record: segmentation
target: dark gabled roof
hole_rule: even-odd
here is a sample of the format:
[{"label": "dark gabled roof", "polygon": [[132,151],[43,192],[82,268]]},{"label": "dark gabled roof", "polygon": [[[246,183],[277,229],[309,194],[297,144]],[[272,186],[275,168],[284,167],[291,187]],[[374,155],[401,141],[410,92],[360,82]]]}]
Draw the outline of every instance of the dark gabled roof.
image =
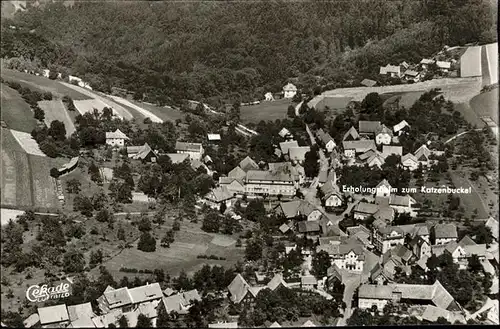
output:
[{"label": "dark gabled roof", "polygon": [[359,135],[354,126],[351,126],[349,130],[345,133],[343,137],[343,141],[349,140],[348,139],[348,137],[351,137],[352,140],[357,140],[359,137]]},{"label": "dark gabled roof", "polygon": [[318,222],[319,221],[302,221],[298,223],[298,231],[301,233],[320,232],[320,226]]},{"label": "dark gabled roof", "polygon": [[434,231],[435,237],[436,239],[441,238],[454,238],[456,239],[458,237],[457,230],[456,226],[453,224],[436,224],[434,227]]},{"label": "dark gabled roof", "polygon": [[380,121],[368,121],[360,120],[359,123],[359,133],[376,133],[378,129],[379,129],[381,124]]},{"label": "dark gabled roof", "polygon": [[177,141],[175,147],[176,150],[180,151],[197,152],[201,152],[202,150],[202,144],[200,143],[183,142]]},{"label": "dark gabled roof", "polygon": [[258,170],[259,168],[258,164],[251,158],[248,156],[242,160],[239,164],[239,166],[242,170],[246,172],[250,170]]}]

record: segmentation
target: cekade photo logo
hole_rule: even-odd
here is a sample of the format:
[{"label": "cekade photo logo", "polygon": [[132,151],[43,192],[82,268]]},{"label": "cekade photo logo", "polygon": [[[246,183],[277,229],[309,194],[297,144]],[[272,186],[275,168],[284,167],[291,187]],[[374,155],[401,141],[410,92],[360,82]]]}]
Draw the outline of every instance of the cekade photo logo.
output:
[{"label": "cekade photo logo", "polygon": [[70,297],[72,288],[71,282],[63,281],[58,283],[38,285],[33,285],[28,288],[26,292],[26,296],[29,301],[34,302],[42,302],[50,300],[65,298]]}]

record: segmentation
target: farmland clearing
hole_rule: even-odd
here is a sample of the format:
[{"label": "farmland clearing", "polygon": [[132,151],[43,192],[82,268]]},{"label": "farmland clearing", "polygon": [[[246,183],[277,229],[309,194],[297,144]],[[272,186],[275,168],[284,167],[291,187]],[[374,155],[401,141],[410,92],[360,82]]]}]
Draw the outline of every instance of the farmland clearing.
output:
[{"label": "farmland clearing", "polygon": [[308,107],[313,107],[325,97],[331,96],[340,97],[351,97],[353,101],[362,101],[367,94],[374,92],[381,94],[388,93],[425,92],[434,88],[440,88],[444,97],[449,100],[459,103],[467,102],[480,92],[481,88],[481,78],[474,77],[472,78],[452,78],[436,79],[412,84],[408,84],[385,86],[363,87],[340,88],[323,92],[321,95],[317,96],[308,103]]},{"label": "farmland clearing", "polygon": [[130,120],[134,117],[129,111],[115,102],[105,97],[101,96],[94,92],[92,92],[85,88],[70,84],[65,82],[60,82],[65,86],[76,91],[85,95],[89,98],[93,99],[98,100],[106,106],[112,108],[115,114],[119,117],[125,119]]},{"label": "farmland clearing", "polygon": [[282,100],[268,101],[263,101],[259,104],[255,105],[241,106],[240,108],[241,116],[241,120],[246,123],[252,122],[257,123],[262,120],[267,121],[274,121],[277,119],[285,119],[287,116],[287,111],[289,106],[294,104],[291,99],[280,99]]},{"label": "farmland clearing", "polygon": [[38,76],[30,74],[12,70],[7,69],[3,69],[1,74],[4,79],[14,81],[19,83],[25,87],[43,92],[47,92],[48,91],[58,98],[61,98],[66,95],[75,100],[89,99],[90,97],[82,93],[77,90],[70,88],[66,86],[61,82],[55,80],[51,80],[42,76]]},{"label": "farmland clearing", "polygon": [[58,168],[62,166],[67,160],[60,158],[55,159],[30,155],[28,157],[31,168],[36,168],[36,170],[32,170],[32,176],[33,196],[35,207],[52,208],[59,208],[60,206],[56,190],[56,180],[49,175],[50,169],[53,167]]},{"label": "farmland clearing", "polygon": [[164,121],[170,121],[174,122],[178,119],[182,120],[185,116],[185,114],[179,110],[168,106],[160,107],[149,103],[141,102],[130,100],[129,102],[138,106],[148,111],[158,117]]},{"label": "farmland clearing", "polygon": [[76,130],[74,124],[65,107],[61,100],[55,100],[49,101],[39,101],[38,104],[41,109],[45,112],[45,123],[49,128],[51,122],[57,120],[64,123],[66,130],[66,137],[69,137]]},{"label": "farmland clearing", "polygon": [[37,143],[32,137],[30,133],[23,132],[14,130],[10,130],[10,131],[16,140],[26,153],[33,155],[44,157],[46,157],[46,156],[40,149]]},{"label": "farmland clearing", "polygon": [[158,123],[162,123],[163,121],[162,119],[149,111],[140,106],[137,105],[131,102],[126,99],[116,96],[108,96],[110,97],[116,102],[134,109],[139,112],[144,116],[150,118],[152,122]]},{"label": "farmland clearing", "polygon": [[33,112],[28,104],[24,100],[18,92],[4,84],[1,84],[1,118],[6,123],[9,128],[25,132],[31,132],[35,128],[37,123],[33,116]]}]

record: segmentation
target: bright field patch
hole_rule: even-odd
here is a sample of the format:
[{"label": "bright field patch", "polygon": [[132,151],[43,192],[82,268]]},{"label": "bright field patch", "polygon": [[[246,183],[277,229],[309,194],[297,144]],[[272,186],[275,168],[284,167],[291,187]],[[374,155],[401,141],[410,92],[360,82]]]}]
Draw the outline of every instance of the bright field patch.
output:
[{"label": "bright field patch", "polygon": [[24,211],[20,210],[11,209],[1,208],[0,211],[1,211],[0,215],[0,220],[1,226],[6,225],[11,219],[15,221],[16,217],[21,215],[24,214]]},{"label": "bright field patch", "polygon": [[241,117],[242,122],[253,122],[257,123],[262,120],[267,121],[274,121],[277,119],[285,119],[287,116],[287,111],[289,106],[293,104],[291,99],[280,99],[282,100],[268,101],[263,101],[259,104],[255,105],[243,106],[240,107]]},{"label": "bright field patch", "polygon": [[482,116],[489,116],[498,124],[498,107],[499,101],[498,92],[498,88],[482,93],[476,96],[470,101],[470,105],[473,110],[477,115]]},{"label": "bright field patch", "polygon": [[158,117],[164,121],[170,121],[175,122],[175,120],[180,119],[182,120],[185,116],[185,114],[179,110],[168,107],[159,107],[153,104],[145,103],[134,101],[130,101],[130,103],[134,104],[148,111],[154,115]]},{"label": "bright field patch", "polygon": [[[85,95],[89,98],[95,99],[100,101],[100,102],[106,104],[103,106],[112,108],[114,113],[119,117],[125,119],[130,120],[134,117],[129,111],[122,106],[111,100],[85,88],[64,82],[61,83],[67,87]],[[98,108],[99,110],[103,108]],[[76,101],[75,104],[76,107]]]},{"label": "bright field patch", "polygon": [[32,170],[32,178],[34,202],[36,207],[51,208],[59,208],[60,206],[57,196],[55,179],[50,176],[50,169],[54,167],[58,168],[68,160],[61,159],[55,159],[30,155],[28,157],[31,168],[36,168],[36,170]]},{"label": "bright field patch", "polygon": [[26,153],[33,155],[45,157],[46,156],[40,149],[37,143],[32,137],[30,133],[23,132],[14,130],[10,130],[10,131],[18,143],[19,143]]},{"label": "bright field patch", "polygon": [[1,132],[2,137],[1,152],[1,185],[2,190],[1,197],[1,204],[8,206],[32,206],[31,189],[31,170],[26,153],[24,152],[10,132],[6,129],[2,129]]},{"label": "bright field patch", "polygon": [[50,127],[50,123],[55,120],[63,122],[65,126],[66,132],[66,136],[69,137],[76,130],[74,125],[64,105],[61,100],[54,100],[50,101],[39,101],[38,104],[41,109],[45,112],[45,124]]},{"label": "bright field patch", "polygon": [[74,100],[88,99],[89,97],[73,89],[67,87],[60,82],[55,80],[51,80],[42,76],[38,76],[30,74],[12,70],[2,69],[2,77],[7,80],[14,81],[19,83],[25,87],[43,92],[50,91],[55,97],[61,98],[66,95],[70,97]]},{"label": "bright field patch", "polygon": [[33,113],[29,105],[26,103],[18,92],[4,84],[1,84],[1,114],[2,120],[6,123],[9,128],[25,132],[31,132],[36,126],[36,121],[33,116]]},{"label": "bright field patch", "polygon": [[145,117],[151,118],[152,122],[158,123],[162,123],[163,121],[162,119],[144,108],[135,104],[131,102],[126,99],[116,96],[108,96],[110,97],[116,102],[133,109],[137,111],[143,115]]}]

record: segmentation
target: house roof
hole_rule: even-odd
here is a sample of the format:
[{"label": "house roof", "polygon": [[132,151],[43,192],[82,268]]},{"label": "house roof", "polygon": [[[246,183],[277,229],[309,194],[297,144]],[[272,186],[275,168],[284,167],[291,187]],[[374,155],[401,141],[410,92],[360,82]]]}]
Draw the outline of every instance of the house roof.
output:
[{"label": "house roof", "polygon": [[293,182],[294,180],[292,176],[293,175],[282,173],[283,172],[278,173],[270,172],[271,171],[255,170],[249,170],[246,175],[246,182],[254,180],[263,181],[286,182]]},{"label": "house roof", "polygon": [[485,224],[485,226],[489,227],[493,236],[496,240],[498,240],[499,230],[499,222],[495,219],[493,217],[489,217]]},{"label": "house roof", "polygon": [[365,202],[360,202],[354,207],[354,211],[368,214],[374,214],[379,210],[379,206],[378,205]]},{"label": "house roof", "polygon": [[405,68],[408,68],[409,66],[409,64],[405,61],[404,61],[400,63],[400,67],[401,66]]},{"label": "house roof", "polygon": [[326,145],[328,142],[333,141],[334,143],[334,140],[329,133],[322,131],[324,130],[320,128],[317,133],[319,139]]},{"label": "house roof", "polygon": [[301,284],[306,284],[311,285],[317,284],[317,280],[314,276],[310,275],[303,275],[305,276],[301,276]]},{"label": "house roof", "polygon": [[208,140],[211,141],[220,141],[221,139],[221,138],[220,134],[207,134]]},{"label": "house roof", "polygon": [[67,321],[69,320],[69,317],[66,306],[65,304],[61,304],[47,307],[38,308],[38,314],[42,325]]},{"label": "house roof", "polygon": [[280,328],[282,327],[279,323],[275,321],[276,322],[274,322],[268,327],[271,328]]},{"label": "house roof", "polygon": [[71,305],[67,307],[68,314],[69,316],[69,320],[73,322],[81,318],[88,318],[88,320],[95,316],[90,302],[86,303],[74,305]]},{"label": "house roof", "polygon": [[401,156],[402,156],[403,151],[403,147],[401,146],[395,146],[383,145],[382,151],[382,155],[385,157],[390,156],[388,155],[395,154]]},{"label": "house roof", "polygon": [[197,152],[201,153],[202,151],[202,145],[201,143],[183,142],[177,141],[175,147],[176,150],[178,151]]},{"label": "house roof", "polygon": [[303,233],[318,232],[320,231],[320,226],[318,222],[316,221],[302,221],[298,223],[298,229],[299,233]]},{"label": "house roof", "polygon": [[279,162],[275,163],[268,163],[269,168],[269,172],[270,171],[274,173],[279,173],[281,172],[287,174],[291,174],[294,178],[295,180],[299,180],[301,175],[302,177],[304,174],[304,168],[300,165],[294,165],[293,166],[291,162]]},{"label": "house roof", "polygon": [[127,287],[123,287],[123,288],[116,289],[106,292],[103,294],[108,304],[110,309],[124,306],[132,303],[132,300]]},{"label": "house roof", "polygon": [[157,317],[158,313],[158,309],[157,308],[160,302],[160,300],[155,300],[153,301],[147,302],[139,304],[137,310],[139,314],[143,314],[147,316],[149,319]]},{"label": "house roof", "polygon": [[345,133],[343,137],[343,141],[344,141],[349,137],[350,137],[354,140],[358,139],[359,137],[359,135],[357,131],[354,126],[351,126],[349,130]]},{"label": "house roof", "polygon": [[455,240],[458,236],[457,233],[457,229],[455,225],[453,224],[436,224],[434,227],[434,231],[435,237],[436,239],[441,238],[455,238]]},{"label": "house roof", "polygon": [[303,161],[305,160],[305,154],[311,150],[309,146],[300,146],[298,147],[290,147],[288,151],[290,160]]},{"label": "house roof", "polygon": [[287,83],[283,88],[283,91],[297,91],[297,87],[291,83]]},{"label": "house roof", "polygon": [[[24,327],[26,328],[30,328],[37,324],[40,320],[38,313],[33,313],[27,318],[23,321]],[[8,327],[2,323],[1,327]]]},{"label": "house roof", "polygon": [[385,220],[391,222],[393,221],[395,214],[395,210],[391,207],[385,206],[381,206],[383,207],[379,207],[377,212],[372,215],[376,218],[374,219],[380,219]]},{"label": "house roof", "polygon": [[298,142],[294,140],[290,141],[288,141],[279,143],[280,149],[283,155],[284,154],[288,154],[288,150],[292,147],[299,147]]},{"label": "house roof", "polygon": [[392,286],[386,285],[380,285],[364,284],[366,285],[361,285],[359,288],[358,294],[358,298],[373,299],[388,299],[388,300],[392,299],[393,295],[393,290]]},{"label": "house roof", "polygon": [[181,163],[187,159],[189,159],[189,154],[183,153],[170,153],[166,154],[170,159],[173,164],[176,164]]},{"label": "house roof", "polygon": [[476,243],[468,236],[470,235],[465,235],[459,242],[458,244],[462,247],[466,246],[467,245],[476,245]]},{"label": "house roof", "polygon": [[230,192],[226,186],[220,186],[218,187],[213,189],[208,193],[206,194],[204,198],[211,201],[218,203],[225,201],[234,197],[233,193]]},{"label": "house roof", "polygon": [[310,320],[308,320],[301,326],[304,327],[316,327],[316,324]]},{"label": "house roof", "polygon": [[383,124],[381,124],[377,129],[375,133],[376,135],[383,134],[387,134],[391,136],[392,137],[393,135],[392,130]]},{"label": "house roof", "polygon": [[106,139],[124,139],[128,140],[129,138],[119,129],[117,129],[113,132],[106,132]]},{"label": "house roof", "polygon": [[429,157],[431,153],[432,153],[424,143],[422,146],[417,149],[414,153],[415,157],[420,161],[422,160],[422,156],[423,157],[426,159],[423,159],[425,162]]},{"label": "house roof", "polygon": [[249,285],[243,277],[238,273],[229,285],[228,289],[230,293],[230,299],[235,303],[240,303],[246,295],[250,286]]},{"label": "house roof", "polygon": [[451,67],[451,62],[445,61],[436,61],[436,64],[438,68],[443,69],[450,69]]},{"label": "house roof", "polygon": [[379,128],[381,124],[380,121],[370,121],[360,120],[358,124],[359,124],[359,133],[376,133]]},{"label": "house roof", "polygon": [[486,244],[476,244],[472,245],[465,245],[462,247],[466,253],[467,257],[468,256],[476,255],[480,257],[485,257],[487,253],[487,248]]},{"label": "house roof", "polygon": [[100,316],[94,317],[92,319],[93,324],[94,323],[95,327],[101,328],[105,328],[109,327],[109,324],[112,324],[117,325],[117,322],[119,319],[123,314],[122,310],[120,309],[114,309],[109,312],[104,314]]},{"label": "house roof", "polygon": [[286,224],[285,223],[283,224],[279,227],[279,230],[283,233],[285,233],[290,230],[290,227]]},{"label": "house roof", "polygon": [[239,167],[244,171],[247,172],[250,170],[258,170],[259,168],[258,164],[249,156],[247,156],[239,163]]},{"label": "house roof", "polygon": [[168,297],[164,297],[162,298],[163,304],[167,312],[169,313],[173,311],[179,312],[183,310],[184,306],[188,304],[180,293],[178,293]]},{"label": "house roof", "polygon": [[237,166],[228,173],[228,177],[231,178],[241,179],[245,177],[246,176],[246,172],[238,166]]},{"label": "house roof", "polygon": [[439,317],[443,317],[451,323],[453,324],[458,321],[464,324],[467,323],[463,315],[459,313],[449,311],[445,309],[431,305],[425,305],[422,313],[420,316],[422,320],[433,322],[437,321]]},{"label": "house roof", "polygon": [[379,152],[375,150],[371,149],[370,149],[357,157],[361,160],[364,161],[369,159],[374,155],[379,154]]},{"label": "house roof", "polygon": [[379,74],[384,74],[393,73],[400,74],[400,66],[387,64],[385,67],[381,66],[379,72]]},{"label": "house roof", "polygon": [[401,157],[401,163],[404,163],[408,161],[413,161],[411,162],[417,163],[418,161],[417,157],[416,157],[411,153],[407,153]]},{"label": "house roof", "polygon": [[414,70],[406,70],[404,73],[405,76],[416,77],[419,75],[419,72]]},{"label": "house roof", "polygon": [[398,195],[395,195],[391,194],[389,204],[392,206],[400,206],[409,207],[411,203],[416,203],[416,199],[415,201],[411,196],[407,195],[402,196]]},{"label": "house roof", "polygon": [[236,322],[225,322],[221,323],[214,323],[208,324],[208,328],[228,328],[226,329],[233,328],[238,328],[238,323]]},{"label": "house roof", "polygon": [[377,83],[376,81],[369,79],[363,79],[361,82],[362,85],[368,87],[372,87],[376,85]]},{"label": "house roof", "polygon": [[244,187],[244,184],[242,179],[233,178],[229,177],[219,177],[219,184],[222,185],[229,185],[234,182],[236,182],[242,187]]},{"label": "house roof", "polygon": [[398,132],[408,126],[408,127],[410,126],[406,120],[403,120],[397,124],[393,126],[393,129],[395,133]]},{"label": "house roof", "polygon": [[276,273],[273,278],[268,282],[267,287],[273,291],[279,287],[281,285],[285,287],[288,287],[288,284],[285,282],[281,273]]},{"label": "house roof", "polygon": [[[141,146],[137,153],[134,157],[136,159],[144,159],[152,152],[154,153],[152,148],[146,143],[142,146]],[[127,151],[128,153],[128,150]]]},{"label": "house roof", "polygon": [[286,138],[286,136],[291,134],[289,130],[288,129],[284,127],[284,128],[281,129],[279,133],[280,136],[284,138],[285,136]]},{"label": "house roof", "polygon": [[420,62],[420,64],[433,64],[435,61],[433,59],[429,59],[423,58]]},{"label": "house roof", "polygon": [[376,150],[376,146],[374,141],[372,140],[356,140],[352,141],[343,141],[343,146],[344,150],[350,149],[354,149],[356,153],[363,153],[371,149],[372,150]]},{"label": "house roof", "polygon": [[175,293],[176,291],[169,287],[167,287],[163,292],[164,295],[168,297],[169,296]]},{"label": "house roof", "polygon": [[359,234],[366,234],[371,235],[371,231],[369,229],[362,225],[357,225],[359,226],[348,227],[347,230],[349,236],[353,236]]},{"label": "house roof", "polygon": [[139,303],[147,302],[156,299],[160,299],[163,295],[161,288],[159,283],[153,283],[129,289],[129,293],[134,304]]},{"label": "house roof", "polygon": [[340,199],[342,196],[339,190],[339,189],[336,184],[334,184],[332,180],[327,180],[325,184],[323,184],[320,188],[324,195],[324,198],[328,198],[333,195],[337,195]]},{"label": "house roof", "polygon": [[387,180],[388,179],[383,179],[382,181],[377,184],[376,189],[378,189],[382,187],[383,186],[389,189],[389,191],[392,187]]},{"label": "house roof", "polygon": [[370,156],[366,161],[366,162],[370,167],[374,165],[382,166],[385,162],[385,158],[380,154],[377,152],[376,152]]}]

